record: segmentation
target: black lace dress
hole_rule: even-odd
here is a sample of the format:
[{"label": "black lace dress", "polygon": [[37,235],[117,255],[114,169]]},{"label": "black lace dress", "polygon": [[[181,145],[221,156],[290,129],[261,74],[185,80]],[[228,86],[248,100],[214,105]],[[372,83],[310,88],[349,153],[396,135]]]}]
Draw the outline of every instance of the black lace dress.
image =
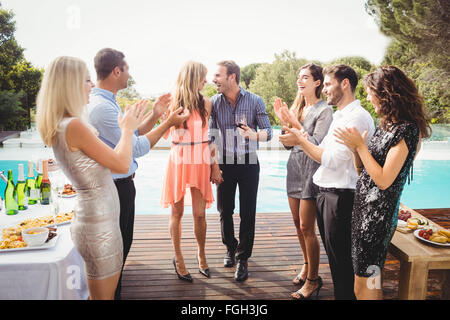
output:
[{"label": "black lace dress", "polygon": [[356,186],[354,205],[352,215],[352,254],[354,273],[361,277],[377,276],[381,271],[385,262],[388,246],[394,234],[398,219],[397,213],[399,208],[400,198],[406,181],[410,182],[410,172],[412,177],[413,162],[419,139],[419,132],[416,125],[412,123],[403,123],[391,127],[388,131],[378,127],[368,145],[369,151],[380,166],[384,166],[387,154],[390,149],[404,139],[409,151],[403,167],[391,186],[385,190],[379,189],[365,169],[363,169]]}]

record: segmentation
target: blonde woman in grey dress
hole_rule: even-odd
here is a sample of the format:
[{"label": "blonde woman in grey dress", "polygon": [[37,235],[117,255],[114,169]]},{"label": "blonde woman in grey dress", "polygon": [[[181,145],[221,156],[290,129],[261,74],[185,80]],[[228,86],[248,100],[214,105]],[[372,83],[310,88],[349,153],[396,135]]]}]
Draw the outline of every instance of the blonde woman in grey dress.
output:
[{"label": "blonde woman in grey dress", "polygon": [[71,233],[74,244],[84,260],[90,299],[113,299],[122,266],[122,240],[119,225],[119,201],[117,191],[112,179],[111,172],[128,173],[132,150],[132,134],[143,120],[146,103],[142,101],[135,105],[127,108],[125,115],[117,120],[122,131],[122,137],[116,148],[112,149],[102,142],[80,118],[84,107],[88,103],[90,90],[93,86],[85,63],[77,58],[67,57],[59,57],[53,61],[46,71],[38,97],[37,110],[37,126],[45,144],[52,147],[57,161],[64,173],[71,181],[78,194],[74,217],[71,227]]},{"label": "blonde woman in grey dress", "polygon": [[[294,284],[302,286],[299,290],[291,295],[293,299],[308,299],[314,292],[317,296],[322,285],[322,279],[318,275],[320,252],[319,242],[315,232],[315,223],[316,219],[315,200],[319,188],[313,184],[312,178],[319,164],[306,155],[301,148],[294,146],[292,150],[287,165],[287,190],[289,203],[301,248],[304,256],[304,264],[301,271],[293,280]],[[274,109],[283,126],[294,127],[303,131],[308,140],[318,145],[325,136],[332,121],[333,110],[325,101],[320,99],[323,83],[322,67],[312,64],[306,64],[299,69],[297,82],[298,88],[297,96],[290,110],[278,97],[274,104]]]}]

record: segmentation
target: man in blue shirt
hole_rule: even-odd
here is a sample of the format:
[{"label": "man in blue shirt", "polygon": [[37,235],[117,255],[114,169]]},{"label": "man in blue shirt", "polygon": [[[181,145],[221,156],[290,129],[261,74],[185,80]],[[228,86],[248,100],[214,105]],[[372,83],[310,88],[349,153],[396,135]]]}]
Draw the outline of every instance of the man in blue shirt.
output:
[{"label": "man in blue shirt", "polygon": [[[135,159],[143,156],[148,153],[151,149],[171,126],[180,124],[188,118],[189,114],[187,110],[180,114],[175,112],[165,121],[156,128],[152,129],[160,117],[166,112],[171,101],[171,95],[168,93],[158,98],[153,107],[135,133],[133,137],[133,156],[128,174],[112,174],[118,193],[120,201],[120,225],[123,241],[123,251],[124,264],[130,249],[133,238],[135,207],[135,198],[136,192],[133,180],[138,165]],[[98,130],[99,138],[112,148],[115,148],[122,134],[118,124],[118,117],[122,112],[115,99],[117,92],[127,87],[129,76],[128,67],[123,53],[113,49],[106,48],[98,52],[94,60],[97,76],[97,87],[91,90],[90,102],[88,106],[89,122]],[[116,290],[115,298],[120,300],[121,282],[121,277]]]},{"label": "man in blue shirt", "polygon": [[[224,267],[233,267],[237,259],[235,281],[245,281],[248,277],[248,265],[247,261],[251,255],[254,241],[256,205],[260,168],[256,153],[259,141],[269,141],[272,137],[272,131],[262,98],[239,87],[240,69],[233,61],[223,61],[218,63],[218,69],[215,74],[213,82],[217,85],[218,94],[211,99],[213,105],[211,114],[210,131],[211,142],[217,146],[223,182],[217,185],[217,207],[220,214],[222,239],[227,248],[227,252],[224,262]],[[236,188],[239,184],[240,217],[239,242],[235,239],[233,218]]]}]

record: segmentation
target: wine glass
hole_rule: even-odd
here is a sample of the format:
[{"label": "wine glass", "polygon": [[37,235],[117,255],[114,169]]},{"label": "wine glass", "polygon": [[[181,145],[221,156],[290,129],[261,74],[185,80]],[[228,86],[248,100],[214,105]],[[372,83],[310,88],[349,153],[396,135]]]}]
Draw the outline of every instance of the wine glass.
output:
[{"label": "wine glass", "polygon": [[236,127],[238,127],[242,129],[242,126],[247,126],[247,122],[245,114],[236,114],[235,119]]}]

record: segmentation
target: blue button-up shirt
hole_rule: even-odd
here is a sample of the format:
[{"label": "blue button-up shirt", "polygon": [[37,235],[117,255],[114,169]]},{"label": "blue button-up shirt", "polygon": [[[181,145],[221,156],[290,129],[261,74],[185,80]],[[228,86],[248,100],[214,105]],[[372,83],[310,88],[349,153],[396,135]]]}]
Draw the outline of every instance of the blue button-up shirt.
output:
[{"label": "blue button-up shirt", "polygon": [[255,153],[259,146],[258,142],[253,140],[245,139],[239,134],[236,124],[245,116],[247,126],[256,131],[258,129],[267,131],[267,142],[272,138],[272,130],[268,116],[266,112],[264,101],[257,95],[240,88],[240,92],[234,107],[231,104],[226,98],[224,94],[217,94],[211,98],[212,106],[211,117],[209,125],[209,133],[211,142],[217,144],[219,151],[219,156],[240,156],[246,153]]},{"label": "blue button-up shirt", "polygon": [[[93,88],[90,95],[90,104],[87,106],[89,114],[89,122],[96,128],[99,133],[99,138],[109,146],[114,149],[121,138],[122,133],[118,123],[118,114],[123,115],[122,111],[117,103],[114,95],[112,92],[98,88]],[[128,174],[113,174],[113,179],[124,178],[133,174],[138,167],[138,165],[135,159],[141,157],[149,152],[151,147],[150,142],[146,136],[139,136],[137,130],[133,136],[133,154]]]}]

